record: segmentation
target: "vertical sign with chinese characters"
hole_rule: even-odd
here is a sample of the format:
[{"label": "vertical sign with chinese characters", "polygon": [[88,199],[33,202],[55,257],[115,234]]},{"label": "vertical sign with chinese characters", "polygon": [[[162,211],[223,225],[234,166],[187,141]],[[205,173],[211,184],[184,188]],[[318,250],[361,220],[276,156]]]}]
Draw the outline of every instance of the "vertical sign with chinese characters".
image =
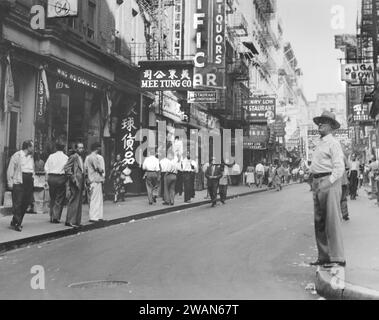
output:
[{"label": "vertical sign with chinese characters", "polygon": [[138,130],[138,126],[139,116],[137,110],[137,104],[135,104],[131,111],[127,116],[122,119],[121,124],[121,140],[123,151],[123,162],[124,166],[128,166],[130,167],[136,164],[135,154],[137,147],[136,139],[136,135]]},{"label": "vertical sign with chinese characters", "polygon": [[47,106],[46,89],[43,81],[42,74],[41,70],[38,74],[37,81],[36,107],[35,114],[35,149],[36,153],[42,154],[45,148],[45,144],[47,140],[46,135],[47,135],[46,128],[47,118],[46,120]]},{"label": "vertical sign with chinese characters", "polygon": [[195,30],[195,58],[194,56],[195,67],[194,86],[223,87],[225,82],[225,54],[226,48],[225,44],[226,12],[226,0],[196,0],[196,9],[194,16],[193,26]]},{"label": "vertical sign with chinese characters", "polygon": [[183,1],[185,0],[174,0],[174,19],[173,40],[173,44],[174,56],[178,59],[182,59],[182,55],[183,35]]}]

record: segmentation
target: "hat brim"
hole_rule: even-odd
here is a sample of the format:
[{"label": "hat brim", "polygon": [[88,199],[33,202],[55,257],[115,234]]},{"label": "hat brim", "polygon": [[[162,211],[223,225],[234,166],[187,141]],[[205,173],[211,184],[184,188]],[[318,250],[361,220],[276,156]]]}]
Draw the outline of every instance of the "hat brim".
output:
[{"label": "hat brim", "polygon": [[326,117],[320,116],[322,117],[318,117],[314,118],[314,122],[317,126],[318,125],[323,122],[330,122],[332,126],[332,129],[335,130],[340,129],[341,125],[338,121],[335,120],[328,117]]}]

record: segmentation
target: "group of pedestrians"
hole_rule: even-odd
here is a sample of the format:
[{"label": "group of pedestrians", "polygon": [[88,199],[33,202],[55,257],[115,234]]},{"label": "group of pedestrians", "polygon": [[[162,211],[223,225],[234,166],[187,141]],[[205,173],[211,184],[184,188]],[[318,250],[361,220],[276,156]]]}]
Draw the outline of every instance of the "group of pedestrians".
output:
[{"label": "group of pedestrians", "polygon": [[162,197],[164,205],[174,206],[176,194],[180,196],[184,193],[184,203],[190,203],[195,196],[195,176],[201,169],[206,180],[207,190],[207,198],[210,196],[212,207],[216,206],[217,200],[217,195],[220,194],[221,201],[224,205],[227,197],[227,190],[229,183],[229,170],[236,164],[225,164],[224,162],[220,164],[216,164],[216,158],[214,158],[200,169],[197,162],[190,157],[189,151],[186,157],[182,157],[178,154],[174,154],[171,150],[167,156],[159,160],[154,148],[148,151],[148,156],[144,161],[142,168],[145,172],[144,178],[145,180],[149,205],[157,203],[158,196]]},{"label": "group of pedestrians", "polygon": [[[91,147],[91,152],[84,160],[84,143],[76,143],[74,152],[68,157],[64,152],[65,146],[57,142],[56,147],[56,152],[50,155],[47,160],[44,167],[45,174],[50,197],[50,221],[53,225],[61,223],[63,208],[67,203],[67,213],[65,225],[68,227],[76,228],[81,226],[82,214],[83,193],[87,190],[89,201],[89,208],[90,222],[96,222],[103,221],[103,184],[105,180],[105,166],[104,159],[101,155],[101,143],[94,143]],[[14,154],[11,158],[8,166],[7,175],[7,181],[8,187],[12,192],[13,218],[10,227],[16,231],[21,232],[23,228],[22,224],[27,208],[30,203],[30,196],[33,192],[34,187],[35,165],[33,157],[34,151],[34,144],[31,140],[23,143],[22,149]]]}]

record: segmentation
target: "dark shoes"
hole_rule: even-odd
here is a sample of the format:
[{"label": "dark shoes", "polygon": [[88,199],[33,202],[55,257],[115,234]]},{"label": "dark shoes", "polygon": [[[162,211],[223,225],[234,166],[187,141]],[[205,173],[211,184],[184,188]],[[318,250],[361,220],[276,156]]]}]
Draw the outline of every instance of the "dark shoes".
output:
[{"label": "dark shoes", "polygon": [[350,219],[347,215],[347,217],[343,217],[343,220],[346,221],[350,221]]},{"label": "dark shoes", "polygon": [[78,228],[79,226],[71,224],[72,223],[65,223],[66,228],[67,227],[74,228]]},{"label": "dark shoes", "polygon": [[323,266],[325,264],[330,263],[327,261],[318,260],[314,262],[312,262],[308,265],[313,266]]},{"label": "dark shoes", "polygon": [[50,222],[53,224],[60,224],[60,221],[55,219]]}]

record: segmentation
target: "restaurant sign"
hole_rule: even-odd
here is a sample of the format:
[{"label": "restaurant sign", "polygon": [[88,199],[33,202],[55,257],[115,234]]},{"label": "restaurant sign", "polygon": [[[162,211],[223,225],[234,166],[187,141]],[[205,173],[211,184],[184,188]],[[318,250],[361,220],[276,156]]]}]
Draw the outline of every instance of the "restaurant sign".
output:
[{"label": "restaurant sign", "polygon": [[252,141],[249,137],[244,137],[244,141],[243,146],[244,144],[244,149],[255,150],[267,150],[267,143],[263,142],[256,142]]},{"label": "restaurant sign", "polygon": [[217,103],[217,91],[188,91],[187,96],[187,102],[190,103],[209,103],[213,104]]},{"label": "restaurant sign", "polygon": [[274,120],[276,116],[276,99],[269,97],[250,97],[250,98],[243,100],[243,108],[246,114],[246,120],[250,122],[258,122],[260,123]]},{"label": "restaurant sign", "polygon": [[193,88],[193,80],[194,72],[193,61],[142,61],[139,63],[140,71],[140,88],[144,91],[187,91]]},{"label": "restaurant sign", "polygon": [[353,121],[356,122],[363,122],[370,121],[370,116],[369,112],[370,108],[369,109],[369,104],[365,103],[363,104],[356,104],[353,108]]},{"label": "restaurant sign", "polygon": [[268,141],[268,126],[252,125],[249,130],[249,138],[248,138],[251,142],[258,143],[264,143]]}]

